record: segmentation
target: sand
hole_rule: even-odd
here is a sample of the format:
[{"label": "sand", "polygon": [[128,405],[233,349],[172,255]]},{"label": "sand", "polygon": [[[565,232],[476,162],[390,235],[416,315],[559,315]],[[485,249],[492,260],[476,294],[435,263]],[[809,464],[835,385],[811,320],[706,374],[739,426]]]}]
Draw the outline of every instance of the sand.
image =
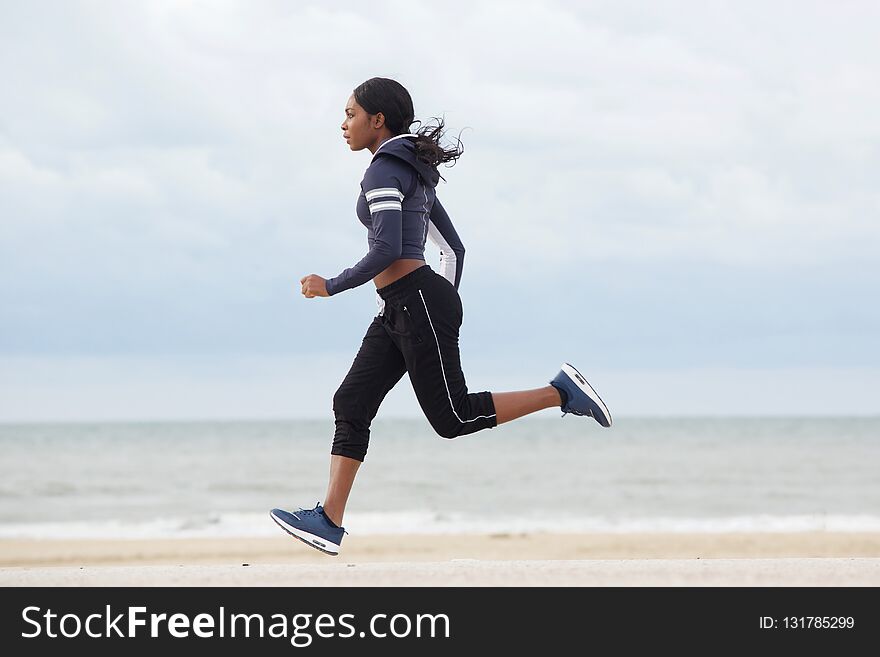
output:
[{"label": "sand", "polygon": [[346,536],[341,555],[330,558],[284,535],[270,538],[111,540],[90,539],[64,540],[0,539],[0,586],[880,586],[880,533],[801,532],[797,533],[639,534],[533,534],[369,536]]}]

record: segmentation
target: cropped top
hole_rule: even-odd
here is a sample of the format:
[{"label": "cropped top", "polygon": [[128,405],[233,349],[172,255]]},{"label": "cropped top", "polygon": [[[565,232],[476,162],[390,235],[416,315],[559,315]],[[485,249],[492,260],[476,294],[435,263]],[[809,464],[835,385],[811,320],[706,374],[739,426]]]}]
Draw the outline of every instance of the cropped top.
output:
[{"label": "cropped top", "polygon": [[407,258],[424,260],[424,248],[428,237],[440,248],[440,273],[459,289],[465,249],[448,215],[436,195],[435,189],[440,176],[436,167],[423,162],[416,157],[414,143],[416,135],[404,134],[389,139],[382,143],[375,153],[361,183],[361,190],[356,207],[357,216],[367,229],[368,253],[358,262],[326,282],[327,293],[331,296],[345,290],[359,286],[378,275],[397,259]]}]

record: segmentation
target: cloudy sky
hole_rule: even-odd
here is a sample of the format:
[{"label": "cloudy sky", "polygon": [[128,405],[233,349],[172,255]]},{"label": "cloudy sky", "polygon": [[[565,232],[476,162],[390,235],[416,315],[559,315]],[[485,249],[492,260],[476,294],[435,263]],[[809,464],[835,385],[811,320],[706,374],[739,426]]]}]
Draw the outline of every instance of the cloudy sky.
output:
[{"label": "cloudy sky", "polygon": [[[437,189],[468,250],[460,292],[466,313],[461,335],[462,360],[471,391],[542,387],[567,360],[589,377],[616,416],[695,414],[877,414],[880,380],[880,70],[880,10],[874,2],[447,2],[443,4],[404,2],[2,2],[0,6],[0,273],[0,421],[126,419],[331,417],[331,396],[349,367],[376,308],[372,283],[328,299],[304,299],[298,281],[304,274],[336,275],[365,254],[365,231],[355,217],[355,201],[370,152],[351,152],[340,135],[343,108],[353,88],[371,76],[393,77],[409,89],[418,119],[445,118],[448,142],[460,135],[466,151]],[[383,415],[417,416],[420,412],[405,378],[386,400]],[[430,245],[425,256],[435,266],[439,256]]]}]

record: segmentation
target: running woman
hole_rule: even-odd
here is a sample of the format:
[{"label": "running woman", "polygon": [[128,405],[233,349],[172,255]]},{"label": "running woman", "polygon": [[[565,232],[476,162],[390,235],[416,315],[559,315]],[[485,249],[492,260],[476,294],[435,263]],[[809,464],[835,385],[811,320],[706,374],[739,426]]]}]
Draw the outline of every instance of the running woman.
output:
[{"label": "running woman", "polygon": [[[346,103],[342,133],[351,151],[369,150],[373,156],[364,176],[356,206],[357,216],[367,230],[369,252],[358,262],[329,280],[312,273],[300,279],[305,298],[331,297],[372,280],[377,289],[378,314],[373,318],[351,367],[334,396],[335,432],[331,450],[329,483],[323,505],[291,512],[275,508],[269,514],[283,530],[326,554],[337,555],[345,532],[341,522],[355,476],[367,452],[371,423],[387,393],[407,372],[420,406],[434,430],[444,438],[453,438],[486,429],[547,408],[560,407],[563,413],[592,417],[603,427],[611,427],[611,415],[588,381],[567,362],[546,387],[514,392],[468,392],[460,362],[458,342],[463,311],[459,293],[465,249],[435,190],[440,177],[438,164],[457,160],[464,150],[443,148],[440,144],[444,121],[435,128],[408,132],[414,121],[413,102],[405,87],[388,78],[371,78],[356,88]],[[440,248],[439,273],[425,262],[424,249],[428,237]]]}]

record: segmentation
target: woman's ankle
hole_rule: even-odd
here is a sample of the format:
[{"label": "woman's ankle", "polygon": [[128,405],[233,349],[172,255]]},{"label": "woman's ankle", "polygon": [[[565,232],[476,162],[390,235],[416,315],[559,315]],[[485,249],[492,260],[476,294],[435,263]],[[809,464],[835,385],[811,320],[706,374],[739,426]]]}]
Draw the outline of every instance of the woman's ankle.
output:
[{"label": "woman's ankle", "polygon": [[328,511],[327,507],[322,507],[325,515],[330,522],[337,527],[341,527],[342,513],[336,509],[332,508]]}]

